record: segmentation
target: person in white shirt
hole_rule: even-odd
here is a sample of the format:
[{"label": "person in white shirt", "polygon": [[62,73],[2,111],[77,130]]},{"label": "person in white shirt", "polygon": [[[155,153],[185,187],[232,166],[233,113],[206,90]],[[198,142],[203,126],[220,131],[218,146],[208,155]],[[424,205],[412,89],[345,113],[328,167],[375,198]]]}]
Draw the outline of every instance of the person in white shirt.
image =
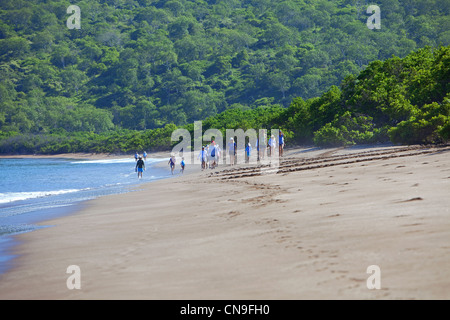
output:
[{"label": "person in white shirt", "polygon": [[269,140],[269,156],[272,157],[270,156],[274,155],[274,153],[276,145],[276,141],[274,135],[271,135],[271,138]]},{"label": "person in white shirt", "polygon": [[230,141],[228,145],[228,151],[230,158],[230,164],[233,165],[234,165],[235,155],[235,146],[234,139],[232,138],[230,138]]},{"label": "person in white shirt", "polygon": [[201,167],[203,171],[206,167],[206,154],[205,147],[203,146],[201,151],[200,152],[198,156],[199,157],[197,158],[201,160]]},{"label": "person in white shirt", "polygon": [[215,149],[215,155],[216,167],[218,167],[220,158],[221,156],[221,149],[219,145],[217,143],[215,146],[216,151]]}]

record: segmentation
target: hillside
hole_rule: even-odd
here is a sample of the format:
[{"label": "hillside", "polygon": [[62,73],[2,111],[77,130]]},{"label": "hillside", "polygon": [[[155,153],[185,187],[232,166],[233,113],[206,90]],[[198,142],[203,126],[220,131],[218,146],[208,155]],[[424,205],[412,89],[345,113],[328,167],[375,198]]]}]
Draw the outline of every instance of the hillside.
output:
[{"label": "hillside", "polygon": [[[450,59],[450,46],[437,48],[427,47],[411,53],[402,59],[395,57],[382,61],[374,61],[365,69],[356,76],[351,75],[345,78],[339,86],[333,86],[319,97],[304,100],[300,97],[295,98],[287,109],[277,105],[246,110],[235,108],[207,118],[202,121],[202,131],[212,128],[221,130],[224,137],[227,129],[262,129],[279,128],[284,131],[289,145],[296,144],[315,144],[319,146],[342,146],[354,144],[369,144],[389,141],[401,144],[444,143],[450,139]],[[0,132],[0,153],[56,153],[79,152],[102,152],[111,153],[132,152],[136,150],[169,150],[176,142],[171,142],[171,133],[178,128],[185,128],[194,138],[194,124],[189,124],[179,127],[172,124],[168,124],[161,128],[142,130],[131,130],[119,129],[97,134],[90,132],[66,132],[62,131],[46,134],[40,133],[36,134],[11,132]]]},{"label": "hillside", "polygon": [[[71,136],[118,132],[125,129],[140,130],[160,128],[172,124],[180,126],[232,109],[245,110],[276,105],[287,107],[299,97],[304,100],[320,96],[334,85],[338,86],[349,75],[358,75],[371,61],[388,59],[394,55],[402,58],[412,51],[428,46],[450,45],[450,9],[445,0],[425,1],[381,0],[377,2],[381,12],[381,29],[370,30],[366,24],[368,18],[366,1],[352,0],[329,1],[231,0],[222,1],[154,0],[73,1],[47,0],[1,0],[0,5],[0,136],[9,137],[19,134]],[[69,29],[65,24],[70,15],[66,11],[71,3],[81,8],[81,29]]]}]

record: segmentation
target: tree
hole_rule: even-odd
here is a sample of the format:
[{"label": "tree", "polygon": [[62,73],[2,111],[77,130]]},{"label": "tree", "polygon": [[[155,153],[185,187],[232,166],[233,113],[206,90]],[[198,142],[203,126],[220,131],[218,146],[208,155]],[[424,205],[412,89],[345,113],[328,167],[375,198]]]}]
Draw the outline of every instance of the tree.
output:
[{"label": "tree", "polygon": [[281,46],[288,44],[291,40],[292,32],[291,30],[280,23],[274,22],[270,22],[267,26],[264,33],[264,39],[271,45],[276,47]]},{"label": "tree", "polygon": [[290,79],[285,73],[277,72],[269,75],[270,81],[272,85],[282,93],[284,99],[286,98],[285,94],[290,88]]},{"label": "tree", "polygon": [[78,60],[77,54],[77,50],[73,49],[69,47],[68,43],[61,43],[57,46],[56,46],[51,55],[51,62],[56,66],[61,68],[65,68],[68,66],[72,65],[77,64]]},{"label": "tree", "polygon": [[21,37],[10,37],[12,38],[2,39],[0,41],[0,56],[4,55],[6,59],[7,58],[11,57],[12,58],[18,58],[23,57],[23,55],[29,51],[30,47],[30,46],[27,40]]},{"label": "tree", "polygon": [[61,72],[61,78],[65,89],[67,93],[71,96],[74,94],[78,95],[79,91],[79,90],[87,79],[87,77],[84,72],[81,71],[72,66],[67,68]]}]

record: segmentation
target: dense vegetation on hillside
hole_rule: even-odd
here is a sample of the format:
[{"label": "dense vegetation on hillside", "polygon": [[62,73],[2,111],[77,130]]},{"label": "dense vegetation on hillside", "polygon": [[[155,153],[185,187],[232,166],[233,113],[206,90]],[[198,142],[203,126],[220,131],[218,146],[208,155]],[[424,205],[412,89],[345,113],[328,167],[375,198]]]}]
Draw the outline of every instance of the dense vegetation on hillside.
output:
[{"label": "dense vegetation on hillside", "polygon": [[296,99],[280,119],[279,124],[285,123],[286,127],[292,130],[299,141],[311,139],[318,145],[339,145],[391,141],[395,143],[409,144],[424,143],[439,143],[448,140],[450,135],[450,46],[434,50],[428,47],[412,53],[402,59],[394,57],[383,62],[375,61],[357,76],[349,76],[341,84],[340,88],[334,86],[320,97],[304,101],[300,98]]},{"label": "dense vegetation on hillside", "polygon": [[[448,138],[448,57],[448,46],[450,42],[450,9],[445,0],[378,0],[381,11],[381,30],[371,30],[366,26],[368,2],[358,0],[318,1],[298,0],[215,0],[209,1],[169,0],[92,0],[72,1],[50,0],[1,0],[0,5],[0,152],[71,152],[76,151],[121,152],[144,148],[151,150],[170,147],[170,134],[177,126],[191,128],[193,121],[205,119],[204,128],[262,127],[277,126],[284,129],[292,142],[328,145],[392,140],[401,143],[434,142]],[[66,21],[70,15],[65,11],[71,3],[81,7],[81,29],[67,29]],[[430,45],[432,49],[421,50],[402,60],[409,52]]]},{"label": "dense vegetation on hillside", "polygon": [[[427,143],[440,143],[450,140],[450,59],[450,46],[434,49],[428,47],[412,53],[402,59],[395,57],[382,62],[374,61],[357,76],[349,76],[342,81],[340,87],[334,86],[319,97],[305,100],[301,97],[295,98],[288,108],[280,106],[263,107],[247,110],[231,109],[206,119],[202,123],[203,131],[211,128],[220,129],[225,138],[227,129],[264,129],[279,128],[284,130],[289,145],[302,143],[323,146],[339,146],[353,144],[384,142],[389,141],[406,144]],[[161,128],[136,131],[124,129],[97,134],[90,132],[69,133],[62,131],[51,134],[27,134],[3,133],[0,137],[0,152],[27,152],[52,153],[86,151],[95,152],[130,152],[136,150],[169,150],[176,142],[171,142],[171,133],[179,127],[169,124]],[[188,130],[194,138],[194,124],[189,124],[182,127]]]}]

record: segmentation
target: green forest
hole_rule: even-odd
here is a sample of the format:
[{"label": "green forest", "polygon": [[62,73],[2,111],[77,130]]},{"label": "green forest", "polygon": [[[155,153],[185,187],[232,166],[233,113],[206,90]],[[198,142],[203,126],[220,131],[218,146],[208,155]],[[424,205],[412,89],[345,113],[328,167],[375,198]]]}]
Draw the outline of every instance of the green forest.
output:
[{"label": "green forest", "polygon": [[[359,0],[209,0],[92,0],[72,1],[50,0],[0,0],[0,154],[91,152],[125,153],[137,150],[158,151],[172,148],[171,133],[179,127],[193,131],[193,122],[203,120],[203,129],[279,128],[285,131],[287,145],[344,146],[354,144],[388,142],[406,144],[447,142],[450,137],[450,7],[447,0],[377,0],[381,15],[381,29],[369,29],[367,8],[371,2]],[[71,4],[80,7],[80,29],[69,29],[66,24],[71,14],[66,11]]]}]

